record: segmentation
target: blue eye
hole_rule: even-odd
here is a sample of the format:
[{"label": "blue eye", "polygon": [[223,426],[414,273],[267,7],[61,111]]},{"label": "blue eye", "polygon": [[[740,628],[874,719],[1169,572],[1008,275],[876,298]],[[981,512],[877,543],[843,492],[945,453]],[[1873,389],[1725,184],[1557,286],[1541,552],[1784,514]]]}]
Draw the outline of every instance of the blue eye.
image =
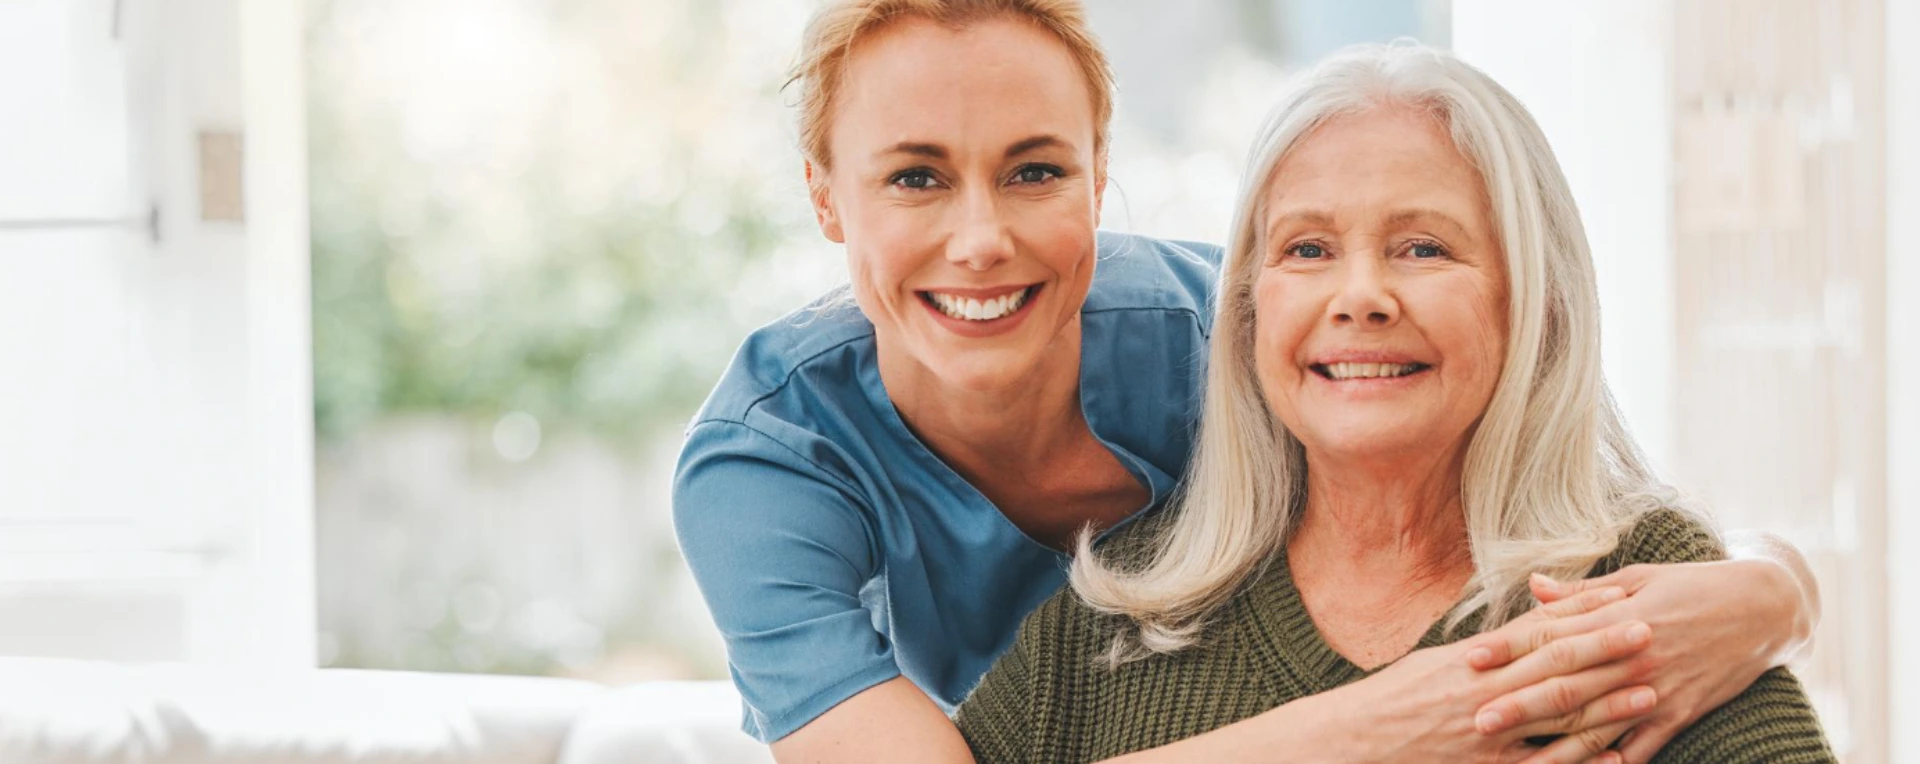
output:
[{"label": "blue eye", "polygon": [[1046,165],[1027,165],[1017,170],[1013,179],[1016,183],[1027,184],[1039,184],[1054,178],[1064,177],[1064,173],[1060,168]]},{"label": "blue eye", "polygon": [[896,173],[889,180],[890,184],[909,189],[922,190],[934,187],[937,183],[929,170],[917,168]]},{"label": "blue eye", "polygon": [[1319,244],[1308,242],[1293,245],[1287,249],[1286,253],[1298,258],[1312,260],[1323,259],[1326,255],[1325,249]]},{"label": "blue eye", "polygon": [[1447,256],[1446,250],[1435,244],[1420,242],[1416,242],[1409,249],[1410,254],[1417,259],[1433,259]]}]

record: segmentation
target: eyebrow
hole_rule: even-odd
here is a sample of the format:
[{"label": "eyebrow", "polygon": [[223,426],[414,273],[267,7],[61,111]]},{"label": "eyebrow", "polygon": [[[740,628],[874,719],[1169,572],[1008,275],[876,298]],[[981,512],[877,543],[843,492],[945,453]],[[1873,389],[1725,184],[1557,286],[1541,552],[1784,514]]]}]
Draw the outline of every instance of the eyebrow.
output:
[{"label": "eyebrow", "polygon": [[1411,223],[1430,220],[1438,222],[1454,229],[1453,233],[1463,238],[1467,237],[1467,228],[1453,217],[1437,210],[1421,208],[1398,211],[1389,216],[1386,221],[1389,228],[1405,226]]},{"label": "eyebrow", "polygon": [[[904,154],[938,160],[946,160],[951,156],[945,146],[931,143],[911,141],[903,141],[880,151],[876,155],[883,156],[897,154]],[[1009,146],[1005,153],[1007,159],[1042,149],[1068,146],[1067,141],[1055,135],[1045,134],[1030,137],[1019,141]]]},{"label": "eyebrow", "polygon": [[936,144],[908,141],[903,141],[876,153],[880,156],[895,154],[907,154],[941,160],[947,159],[949,154],[946,148]]},{"label": "eyebrow", "polygon": [[1055,135],[1045,134],[1027,138],[1011,145],[1005,152],[1005,158],[1011,158],[1044,148],[1065,147],[1069,144],[1063,139]]},{"label": "eyebrow", "polygon": [[1301,210],[1287,213],[1271,219],[1263,232],[1265,238],[1271,239],[1276,231],[1286,225],[1295,223],[1321,227],[1329,227],[1333,225],[1332,218],[1324,212],[1316,210]]}]

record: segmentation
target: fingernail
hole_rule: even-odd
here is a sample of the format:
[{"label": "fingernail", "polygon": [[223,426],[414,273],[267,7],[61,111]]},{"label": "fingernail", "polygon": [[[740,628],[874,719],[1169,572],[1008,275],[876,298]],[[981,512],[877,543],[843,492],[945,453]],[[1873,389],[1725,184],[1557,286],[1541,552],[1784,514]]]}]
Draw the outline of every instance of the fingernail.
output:
[{"label": "fingernail", "polygon": [[1539,587],[1550,591],[1557,592],[1560,588],[1559,582],[1543,574],[1537,572],[1530,574],[1534,584]]},{"label": "fingernail", "polygon": [[1651,633],[1650,627],[1643,623],[1636,623],[1627,630],[1625,636],[1629,643],[1633,645],[1638,645],[1643,644],[1650,639]]},{"label": "fingernail", "polygon": [[1498,730],[1503,720],[1501,714],[1496,711],[1488,710],[1480,713],[1476,718],[1476,725],[1479,731],[1484,734],[1492,734]]},{"label": "fingernail", "polygon": [[1633,693],[1630,697],[1629,701],[1632,708],[1637,711],[1643,711],[1652,707],[1656,699],[1656,695],[1653,690],[1647,689]]},{"label": "fingernail", "polygon": [[1484,666],[1491,662],[1492,658],[1492,652],[1489,648],[1483,647],[1472,649],[1468,655],[1468,659],[1471,665],[1478,667]]}]

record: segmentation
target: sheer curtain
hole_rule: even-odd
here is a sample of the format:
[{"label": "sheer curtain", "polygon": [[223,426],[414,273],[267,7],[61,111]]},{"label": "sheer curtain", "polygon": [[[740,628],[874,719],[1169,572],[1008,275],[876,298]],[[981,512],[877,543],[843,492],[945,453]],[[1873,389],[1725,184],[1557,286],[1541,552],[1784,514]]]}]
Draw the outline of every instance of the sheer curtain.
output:
[{"label": "sheer curtain", "polygon": [[1889,762],[1889,613],[1896,604],[1887,585],[1889,395],[1887,345],[1886,68],[1885,0],[1636,0],[1543,8],[1515,0],[1459,0],[1454,4],[1455,48],[1511,87],[1538,115],[1576,190],[1600,270],[1608,374],[1636,432],[1673,482],[1708,503],[1726,528],[1763,528],[1787,536],[1809,556],[1822,582],[1827,607],[1815,651],[1797,665],[1842,756],[1849,762]]}]

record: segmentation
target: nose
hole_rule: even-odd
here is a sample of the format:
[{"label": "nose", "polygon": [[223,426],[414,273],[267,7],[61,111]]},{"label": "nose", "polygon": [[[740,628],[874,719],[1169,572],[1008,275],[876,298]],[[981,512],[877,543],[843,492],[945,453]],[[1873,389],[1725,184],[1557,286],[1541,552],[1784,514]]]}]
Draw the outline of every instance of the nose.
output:
[{"label": "nose", "polygon": [[1391,275],[1382,257],[1359,256],[1347,258],[1339,290],[1328,305],[1329,319],[1337,326],[1354,326],[1370,328],[1386,328],[1397,324],[1401,310],[1390,283]]},{"label": "nose", "polygon": [[966,194],[958,210],[959,221],[947,247],[947,259],[951,262],[977,272],[985,271],[1012,257],[1013,245],[1011,233],[995,194],[989,189],[976,185],[972,191]]}]

